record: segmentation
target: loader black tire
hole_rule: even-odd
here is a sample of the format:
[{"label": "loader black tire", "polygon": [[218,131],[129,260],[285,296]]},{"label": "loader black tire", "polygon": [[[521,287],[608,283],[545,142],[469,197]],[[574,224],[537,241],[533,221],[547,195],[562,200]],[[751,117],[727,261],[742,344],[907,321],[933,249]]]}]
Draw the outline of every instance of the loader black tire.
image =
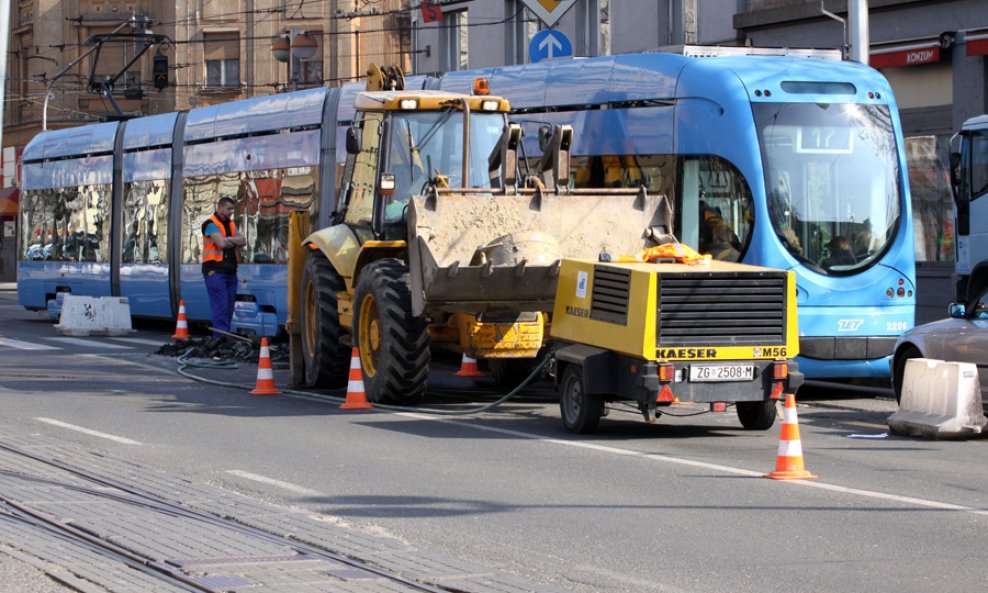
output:
[{"label": "loader black tire", "polygon": [[304,365],[304,380],[307,387],[336,388],[346,385],[348,377],[350,352],[346,333],[340,324],[337,293],[346,290],[345,282],[322,252],[312,251],[307,256],[303,270],[299,305]]},{"label": "loader black tire", "polygon": [[776,400],[765,400],[761,401],[736,402],[736,411],[740,422],[745,430],[767,430],[772,427],[775,421],[777,413]]},{"label": "loader black tire", "polygon": [[430,355],[428,325],[426,321],[412,316],[408,269],[404,263],[395,259],[383,259],[370,264],[361,271],[356,287],[354,305],[354,331],[359,349],[365,389],[368,400],[372,402],[397,405],[414,405],[421,400],[425,392],[429,369]]}]

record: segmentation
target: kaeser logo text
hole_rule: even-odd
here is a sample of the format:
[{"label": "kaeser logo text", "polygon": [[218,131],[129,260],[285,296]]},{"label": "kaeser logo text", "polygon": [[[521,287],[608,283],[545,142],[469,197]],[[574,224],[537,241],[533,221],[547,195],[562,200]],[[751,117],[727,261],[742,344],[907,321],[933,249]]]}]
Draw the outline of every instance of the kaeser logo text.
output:
[{"label": "kaeser logo text", "polygon": [[859,319],[842,319],[837,321],[837,325],[838,331],[845,332],[857,331],[863,324],[865,320]]}]

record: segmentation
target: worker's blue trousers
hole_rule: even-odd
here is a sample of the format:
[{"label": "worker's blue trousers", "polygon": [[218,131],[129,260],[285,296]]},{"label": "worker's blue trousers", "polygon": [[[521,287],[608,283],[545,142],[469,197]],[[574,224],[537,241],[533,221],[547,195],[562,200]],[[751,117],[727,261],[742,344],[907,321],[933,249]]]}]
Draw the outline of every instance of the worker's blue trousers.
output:
[{"label": "worker's blue trousers", "polygon": [[[212,324],[213,328],[224,331],[229,333],[236,299],[237,287],[237,275],[217,272],[203,274],[209,298]],[[214,334],[214,337],[219,337],[219,334]]]}]

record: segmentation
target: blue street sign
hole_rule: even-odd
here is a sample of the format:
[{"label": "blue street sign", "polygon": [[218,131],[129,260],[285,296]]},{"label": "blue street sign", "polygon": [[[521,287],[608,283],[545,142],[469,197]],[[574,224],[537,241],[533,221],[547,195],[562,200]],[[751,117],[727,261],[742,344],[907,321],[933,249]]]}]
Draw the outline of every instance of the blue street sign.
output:
[{"label": "blue street sign", "polygon": [[542,60],[559,57],[573,56],[573,48],[571,43],[564,33],[556,30],[547,29],[539,32],[532,38],[529,47],[529,57],[531,63],[536,63]]}]

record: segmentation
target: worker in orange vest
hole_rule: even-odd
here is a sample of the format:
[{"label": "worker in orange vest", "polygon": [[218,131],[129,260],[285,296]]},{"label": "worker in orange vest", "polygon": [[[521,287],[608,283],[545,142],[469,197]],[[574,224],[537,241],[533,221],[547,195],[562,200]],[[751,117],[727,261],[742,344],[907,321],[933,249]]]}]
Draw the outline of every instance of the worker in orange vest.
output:
[{"label": "worker in orange vest", "polygon": [[[246,238],[238,234],[236,225],[232,218],[235,208],[235,203],[229,196],[218,199],[216,210],[201,226],[203,236],[202,271],[209,298],[211,313],[212,327],[229,333],[235,304],[237,288],[237,248],[246,246]],[[220,337],[220,333],[213,336]]]}]

